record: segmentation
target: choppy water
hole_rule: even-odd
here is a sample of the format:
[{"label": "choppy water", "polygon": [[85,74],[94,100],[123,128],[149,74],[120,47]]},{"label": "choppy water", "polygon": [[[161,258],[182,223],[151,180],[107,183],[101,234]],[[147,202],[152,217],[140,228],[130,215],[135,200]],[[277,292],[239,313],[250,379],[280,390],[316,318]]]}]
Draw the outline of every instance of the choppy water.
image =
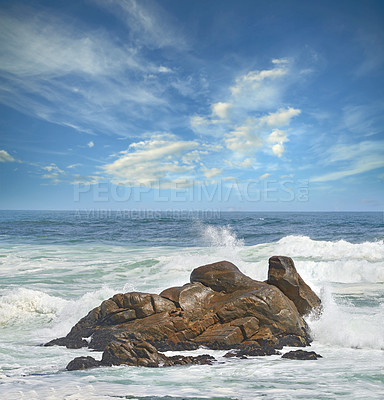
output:
[{"label": "choppy water", "polygon": [[[139,399],[260,399],[383,399],[384,395],[384,222],[382,213],[172,213],[66,212],[30,212],[0,211],[0,399],[111,399],[116,398]],[[42,347],[38,345],[53,338],[67,334],[70,328],[91,309],[115,293],[134,290],[158,293],[166,287],[187,283],[193,267],[224,259],[234,262],[245,274],[263,281],[267,276],[268,258],[273,255],[286,255],[292,257],[300,274],[322,298],[325,309],[320,321],[308,321],[315,339],[311,348],[325,357],[316,361],[283,360],[279,356],[257,357],[246,360],[222,359],[224,352],[211,352],[220,362],[212,366],[193,366],[157,369],[115,367],[73,372],[64,371],[67,363],[76,356],[89,354],[87,349],[71,350],[59,347]]]}]

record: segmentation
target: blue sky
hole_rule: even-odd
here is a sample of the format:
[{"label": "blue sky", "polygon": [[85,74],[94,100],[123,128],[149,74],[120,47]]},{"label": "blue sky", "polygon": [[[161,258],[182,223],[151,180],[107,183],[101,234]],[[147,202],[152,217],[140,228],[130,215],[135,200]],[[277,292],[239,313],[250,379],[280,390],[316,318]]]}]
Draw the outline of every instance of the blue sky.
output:
[{"label": "blue sky", "polygon": [[384,4],[381,0],[317,1],[266,0],[240,1],[161,0],[0,1],[0,209],[164,209],[283,211],[383,211],[384,155]]}]

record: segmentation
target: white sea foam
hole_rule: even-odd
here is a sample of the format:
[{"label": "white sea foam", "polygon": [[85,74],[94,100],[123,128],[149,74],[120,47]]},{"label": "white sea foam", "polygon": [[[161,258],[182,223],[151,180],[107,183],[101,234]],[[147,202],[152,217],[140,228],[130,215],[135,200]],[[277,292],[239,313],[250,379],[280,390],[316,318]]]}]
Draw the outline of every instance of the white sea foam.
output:
[{"label": "white sea foam", "polygon": [[384,240],[373,242],[356,243],[351,243],[344,240],[332,241],[327,241],[313,240],[306,236],[287,236],[279,240],[275,245],[275,250],[280,252],[284,255],[288,255],[292,257],[303,257],[312,259],[329,260],[341,259],[346,258],[355,260],[360,259],[362,260],[377,261],[384,259]]},{"label": "white sea foam", "polygon": [[51,296],[45,293],[39,291],[28,289],[23,287],[19,287],[0,297],[0,326],[19,324],[24,324],[27,326],[33,319],[44,320],[47,322],[51,321],[56,315],[59,310],[63,308],[66,303],[66,301],[57,297]]},{"label": "white sea foam", "polygon": [[255,271],[260,274],[262,269],[267,267],[268,258],[274,255],[282,255],[292,257],[300,274],[309,284],[316,285],[320,282],[354,283],[365,282],[384,282],[384,241],[360,243],[356,244],[342,240],[333,242],[313,240],[308,237],[302,236],[287,236],[274,243],[263,244],[251,246],[243,251],[244,258],[254,264]]},{"label": "white sea foam", "polygon": [[309,318],[308,321],[314,339],[321,344],[351,348],[370,349],[377,349],[384,350],[384,332],[383,328],[384,312],[384,304],[378,304],[377,307],[355,307],[351,304],[346,303],[342,304],[337,304],[334,299],[329,290],[323,290],[322,298],[323,312],[320,318]]},{"label": "white sea foam", "polygon": [[12,290],[0,297],[0,327],[12,327],[16,326],[20,328],[35,330],[38,328],[40,337],[53,337],[66,335],[72,326],[81,318],[107,298],[113,295],[115,291],[106,287],[93,292],[89,292],[77,299],[71,300],[66,300],[59,297],[49,295],[41,291],[21,287]]},{"label": "white sea foam", "polygon": [[206,225],[200,224],[200,228],[202,236],[205,242],[208,245],[212,247],[231,247],[229,248],[241,247],[244,245],[244,241],[242,239],[238,239],[236,235],[230,226],[220,226]]}]

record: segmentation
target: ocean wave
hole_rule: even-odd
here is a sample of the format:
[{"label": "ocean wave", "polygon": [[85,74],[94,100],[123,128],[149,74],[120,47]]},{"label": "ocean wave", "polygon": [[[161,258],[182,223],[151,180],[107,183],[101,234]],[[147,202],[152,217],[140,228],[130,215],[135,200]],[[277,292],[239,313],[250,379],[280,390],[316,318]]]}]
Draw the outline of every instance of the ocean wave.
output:
[{"label": "ocean wave", "polygon": [[211,247],[230,247],[228,248],[243,247],[244,245],[244,239],[238,239],[235,233],[230,225],[224,226],[217,226],[205,224],[200,223],[196,223],[197,226],[204,243]]},{"label": "ocean wave", "polygon": [[20,287],[12,290],[0,297],[0,327],[22,327],[26,329],[39,329],[40,336],[45,337],[56,337],[62,335],[66,335],[73,325],[93,308],[97,306],[104,300],[112,296],[116,292],[107,287],[91,292],[86,293],[78,299],[68,300],[56,296],[52,296],[39,290],[34,290],[23,287]]},{"label": "ocean wave", "polygon": [[278,241],[275,246],[275,250],[292,257],[302,257],[323,260],[333,260],[345,258],[352,259],[362,259],[372,261],[384,260],[384,242],[383,240],[371,242],[357,243],[351,243],[345,240],[331,241],[312,240],[312,239],[306,236],[286,236]]},{"label": "ocean wave", "polygon": [[40,291],[32,290],[24,287],[20,287],[10,291],[9,293],[1,297],[0,298],[0,326],[19,324],[21,323],[27,325],[31,323],[31,319],[45,320],[47,322],[53,320],[59,310],[63,308],[66,303],[66,300],[46,294]]},{"label": "ocean wave", "polygon": [[345,302],[337,304],[334,298],[328,289],[324,289],[322,295],[323,313],[319,319],[315,318],[308,318],[308,322],[313,338],[318,342],[325,345],[362,349],[375,349],[384,350],[384,333],[382,323],[384,316],[384,303],[378,303],[376,307],[355,307],[351,304]]}]

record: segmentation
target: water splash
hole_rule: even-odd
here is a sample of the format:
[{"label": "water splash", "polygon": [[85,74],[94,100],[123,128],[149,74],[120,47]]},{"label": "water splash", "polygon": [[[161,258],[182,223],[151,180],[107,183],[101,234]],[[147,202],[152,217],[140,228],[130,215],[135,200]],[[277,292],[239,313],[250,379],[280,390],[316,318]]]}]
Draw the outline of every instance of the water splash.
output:
[{"label": "water splash", "polygon": [[329,289],[322,289],[322,295],[323,313],[319,319],[310,317],[307,321],[315,340],[324,345],[337,346],[346,348],[367,349],[378,349],[384,350],[384,332],[382,328],[382,323],[384,316],[384,304],[378,304],[373,311],[373,307],[355,307],[345,300],[337,303],[331,293]]},{"label": "water splash", "polygon": [[205,243],[212,247],[229,247],[227,248],[244,247],[244,239],[238,239],[235,232],[233,230],[229,225],[225,226],[221,226],[205,225],[201,224],[200,227],[202,237]]}]

